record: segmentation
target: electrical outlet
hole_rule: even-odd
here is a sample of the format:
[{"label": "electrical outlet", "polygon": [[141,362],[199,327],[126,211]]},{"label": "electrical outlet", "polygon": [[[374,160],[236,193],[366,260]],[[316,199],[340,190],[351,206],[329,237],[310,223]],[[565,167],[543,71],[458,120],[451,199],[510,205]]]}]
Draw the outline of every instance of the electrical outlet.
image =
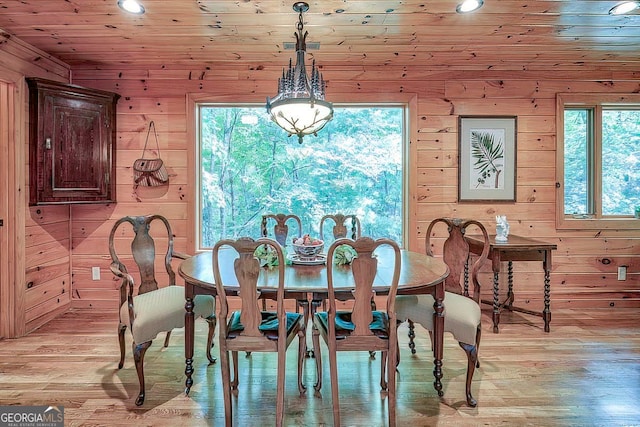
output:
[{"label": "electrical outlet", "polygon": [[627,266],[619,266],[618,269],[618,275],[617,280],[622,281],[626,280],[627,268]]},{"label": "electrical outlet", "polygon": [[92,280],[96,281],[99,280],[100,280],[100,267],[92,267]]}]

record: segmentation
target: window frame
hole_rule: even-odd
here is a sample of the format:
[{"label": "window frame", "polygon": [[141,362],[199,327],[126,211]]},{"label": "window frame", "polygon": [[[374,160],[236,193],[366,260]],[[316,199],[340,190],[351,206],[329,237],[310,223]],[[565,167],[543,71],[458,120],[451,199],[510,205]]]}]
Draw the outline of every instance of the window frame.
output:
[{"label": "window frame", "polygon": [[[414,215],[410,214],[416,210],[416,202],[413,196],[417,178],[417,165],[415,161],[417,154],[416,144],[412,144],[412,136],[417,133],[416,121],[417,99],[416,94],[386,94],[382,93],[355,97],[351,94],[344,94],[332,95],[330,100],[336,107],[361,106],[383,106],[388,105],[402,106],[404,110],[404,129],[402,153],[403,159],[403,226],[402,230],[403,248],[414,250],[418,244],[416,236],[417,222]],[[265,105],[252,99],[245,101],[243,96],[236,97],[232,100],[225,96],[199,94],[187,94],[186,98],[187,110],[187,119],[188,161],[187,170],[192,171],[189,175],[188,207],[187,224],[189,232],[187,245],[193,253],[207,251],[201,246],[199,229],[199,199],[200,183],[198,158],[199,152],[198,138],[200,133],[199,124],[198,104],[204,104],[234,106],[248,106]]]},{"label": "window frame", "polygon": [[[590,230],[613,229],[623,230],[636,229],[640,226],[640,221],[632,216],[602,216],[602,152],[601,148],[602,140],[602,110],[608,107],[627,107],[640,108],[640,94],[558,93],[556,99],[556,197],[556,228],[562,230]],[[593,189],[587,196],[596,211],[595,215],[587,217],[575,217],[571,214],[565,214],[564,192],[564,117],[566,108],[587,109],[593,109],[592,119],[594,127],[589,138],[593,140],[588,148],[587,160],[593,162],[594,172],[590,178],[593,182]]]}]

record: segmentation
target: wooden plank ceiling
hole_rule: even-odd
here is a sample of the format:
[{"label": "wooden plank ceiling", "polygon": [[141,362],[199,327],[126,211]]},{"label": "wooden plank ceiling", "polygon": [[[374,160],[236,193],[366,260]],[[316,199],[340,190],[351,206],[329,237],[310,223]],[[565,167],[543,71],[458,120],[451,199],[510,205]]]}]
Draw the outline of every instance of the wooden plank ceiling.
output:
[{"label": "wooden plank ceiling", "polygon": [[[307,49],[320,65],[334,67],[383,65],[420,66],[437,69],[571,70],[577,67],[640,70],[640,14],[610,16],[607,11],[619,1],[589,0],[520,1],[510,0],[485,0],[485,6],[475,13],[462,15],[454,12],[458,0],[319,0],[309,1],[310,9],[304,16],[309,43],[320,42],[319,50]],[[115,0],[0,0],[0,28],[6,38],[13,35],[75,67],[123,67],[232,65],[253,67],[286,65],[293,52],[284,48],[285,42],[293,43],[298,17],[292,9],[293,0],[142,0],[147,12],[141,16],[127,15],[117,7]]]}]

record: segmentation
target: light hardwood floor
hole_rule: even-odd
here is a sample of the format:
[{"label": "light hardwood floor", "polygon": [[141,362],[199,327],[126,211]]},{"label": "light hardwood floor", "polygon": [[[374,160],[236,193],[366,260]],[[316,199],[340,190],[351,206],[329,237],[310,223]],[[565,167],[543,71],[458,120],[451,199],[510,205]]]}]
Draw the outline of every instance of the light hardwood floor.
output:
[{"label": "light hardwood floor", "polygon": [[[417,355],[412,356],[407,347],[406,325],[400,327],[401,362],[398,377],[398,426],[640,426],[640,309],[615,309],[607,310],[554,310],[550,334],[543,333],[541,318],[515,313],[503,313],[500,334],[493,334],[488,311],[484,312],[482,341],[480,351],[481,368],[476,371],[473,388],[479,407],[467,408],[464,398],[465,355],[450,335],[445,336],[444,397],[439,399],[432,385],[432,358],[426,331],[417,327]],[[71,311],[22,339],[0,341],[0,405],[62,405],[65,409],[65,426],[110,426],[222,426],[224,421],[219,364],[207,366],[204,350],[206,338],[204,321],[197,321],[194,385],[188,398],[184,393],[184,336],[182,330],[175,331],[169,349],[161,349],[162,339],[156,339],[146,355],[147,398],[143,408],[134,405],[138,382],[129,347],[125,367],[118,371],[117,314],[108,312]],[[367,352],[339,354],[342,421],[344,426],[384,426],[386,422],[386,401],[379,388],[379,361],[370,361]],[[241,356],[239,396],[234,403],[234,426],[274,425],[276,355],[255,353],[249,358]],[[305,368],[308,393],[300,398],[296,386],[294,345],[288,355],[286,426],[332,426],[330,383],[327,370],[321,395],[314,395],[315,367],[311,358]]]}]

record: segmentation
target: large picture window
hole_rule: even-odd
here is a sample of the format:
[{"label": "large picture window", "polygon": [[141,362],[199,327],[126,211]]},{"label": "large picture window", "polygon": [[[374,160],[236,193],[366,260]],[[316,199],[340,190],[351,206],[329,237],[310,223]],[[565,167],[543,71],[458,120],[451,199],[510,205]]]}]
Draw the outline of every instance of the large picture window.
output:
[{"label": "large picture window", "polygon": [[635,211],[640,205],[640,104],[630,102],[626,97],[622,99],[608,96],[594,100],[595,94],[583,97],[573,94],[560,96],[558,122],[559,129],[558,148],[559,157],[558,166],[562,192],[558,195],[559,227],[564,228],[622,228],[633,227]]},{"label": "large picture window", "polygon": [[270,121],[263,106],[196,103],[198,130],[197,172],[198,249],[211,248],[218,239],[244,236],[259,237],[261,216],[268,213],[295,214],[302,219],[303,233],[318,235],[321,216],[338,213],[358,215],[362,226],[362,234],[376,238],[389,237],[402,244],[404,228],[405,154],[405,105],[335,106],[334,119],[316,136],[307,136],[301,145],[295,137],[289,137],[276,125]]}]

